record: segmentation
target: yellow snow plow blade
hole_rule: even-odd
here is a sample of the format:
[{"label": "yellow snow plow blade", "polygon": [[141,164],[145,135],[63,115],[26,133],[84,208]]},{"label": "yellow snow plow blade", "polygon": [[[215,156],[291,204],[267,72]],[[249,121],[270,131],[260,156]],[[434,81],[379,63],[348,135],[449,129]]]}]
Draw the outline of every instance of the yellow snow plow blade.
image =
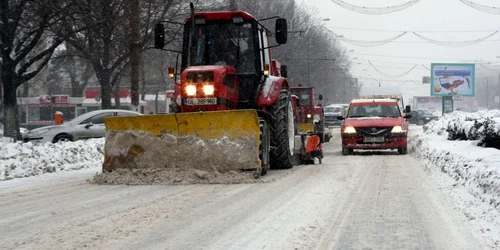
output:
[{"label": "yellow snow plow blade", "polygon": [[260,130],[258,116],[256,110],[237,110],[233,111],[224,111],[185,113],[135,116],[127,116],[103,118],[106,127],[105,158],[102,171],[109,171],[117,169],[194,169],[219,173],[223,173],[231,171],[252,169],[259,173],[261,172],[261,163],[259,159],[259,140]]}]

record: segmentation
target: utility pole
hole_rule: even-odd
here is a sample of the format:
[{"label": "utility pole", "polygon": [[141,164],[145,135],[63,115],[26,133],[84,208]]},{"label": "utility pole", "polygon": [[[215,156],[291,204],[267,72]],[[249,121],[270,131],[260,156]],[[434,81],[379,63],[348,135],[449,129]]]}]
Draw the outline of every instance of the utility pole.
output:
[{"label": "utility pole", "polygon": [[135,111],[139,111],[139,97],[140,65],[140,54],[141,46],[139,38],[140,38],[140,9],[139,0],[128,0],[128,19],[130,31],[130,38],[129,45],[131,68],[131,98],[132,104],[135,108]]}]

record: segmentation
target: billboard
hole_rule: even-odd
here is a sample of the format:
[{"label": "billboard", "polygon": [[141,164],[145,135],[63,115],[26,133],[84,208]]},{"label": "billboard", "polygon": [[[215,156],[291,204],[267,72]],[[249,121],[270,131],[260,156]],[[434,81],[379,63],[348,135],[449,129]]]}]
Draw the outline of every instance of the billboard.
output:
[{"label": "billboard", "polygon": [[466,96],[474,96],[475,90],[475,64],[462,64],[440,63],[431,64],[431,96],[451,96],[455,95]]}]

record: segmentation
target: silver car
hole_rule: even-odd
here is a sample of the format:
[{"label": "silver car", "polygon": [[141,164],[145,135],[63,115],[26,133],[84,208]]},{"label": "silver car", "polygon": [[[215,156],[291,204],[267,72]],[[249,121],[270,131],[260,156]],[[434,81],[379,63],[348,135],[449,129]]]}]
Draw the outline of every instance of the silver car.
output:
[{"label": "silver car", "polygon": [[135,111],[115,109],[107,109],[105,110],[99,110],[86,113],[60,125],[56,125],[41,127],[30,131],[25,135],[24,140],[26,142],[30,141],[43,143],[48,142],[54,143],[64,141],[74,141],[83,139],[104,137],[106,132],[103,118],[113,116],[132,116],[143,115]]}]

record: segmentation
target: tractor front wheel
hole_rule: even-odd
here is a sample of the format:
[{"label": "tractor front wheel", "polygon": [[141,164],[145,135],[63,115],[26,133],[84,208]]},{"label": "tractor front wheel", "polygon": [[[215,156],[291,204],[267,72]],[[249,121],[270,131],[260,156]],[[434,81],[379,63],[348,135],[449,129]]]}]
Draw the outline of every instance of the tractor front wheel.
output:
[{"label": "tractor front wheel", "polygon": [[294,137],[295,131],[294,115],[293,106],[288,89],[282,89],[277,101],[268,109],[271,116],[269,127],[271,132],[271,150],[270,165],[272,169],[287,169],[293,167]]}]

